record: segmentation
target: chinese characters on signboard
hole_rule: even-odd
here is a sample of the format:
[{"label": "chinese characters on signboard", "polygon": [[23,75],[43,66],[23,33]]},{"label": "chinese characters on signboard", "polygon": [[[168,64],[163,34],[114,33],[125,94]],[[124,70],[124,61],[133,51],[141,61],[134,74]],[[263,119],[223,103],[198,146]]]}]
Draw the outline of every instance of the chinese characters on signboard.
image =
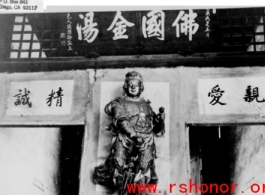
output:
[{"label": "chinese characters on signboard", "polygon": [[256,99],[256,102],[263,102],[265,101],[264,99],[260,100],[258,100],[259,96],[259,89],[260,88],[256,87],[252,89],[251,90],[251,86],[248,86],[246,90],[246,94],[244,98],[246,102],[251,102]]},{"label": "chinese characters on signboard", "polygon": [[204,79],[198,79],[198,96],[199,110],[200,114],[261,114],[265,116],[265,87],[261,84],[265,82],[265,78],[261,77],[252,78],[226,78]]},{"label": "chinese characters on signboard", "polygon": [[[256,87],[252,89],[251,90],[251,86],[248,86],[246,90],[246,93],[244,97],[242,98],[247,102],[251,102],[255,100],[259,103],[264,102],[265,102],[265,99],[259,100],[259,89],[260,88]],[[213,98],[212,101],[208,104],[214,105],[218,103],[221,105],[226,105],[226,103],[223,103],[218,100],[223,96],[221,95],[225,92],[224,90],[220,90],[219,85],[217,85],[211,89],[211,92],[209,92],[208,96]]]},{"label": "chinese characters on signboard", "polygon": [[127,21],[122,15],[120,11],[118,11],[112,23],[108,29],[106,30],[110,31],[111,29],[114,34],[113,40],[122,39],[128,39],[128,35],[124,34],[126,33],[126,29],[127,27],[131,27],[135,25],[135,24],[132,23]]},{"label": "chinese characters on signboard", "polygon": [[205,19],[206,25],[205,23],[206,28],[205,33],[206,31],[206,37],[209,38],[210,27],[209,23],[210,25],[210,11],[208,8],[206,11],[205,17],[206,15]]},{"label": "chinese characters on signboard", "polygon": [[[161,10],[154,10],[147,13],[146,15],[142,16],[141,23],[141,30],[142,36],[146,39],[152,37],[156,37],[157,39],[162,41],[165,40],[165,26],[166,14]],[[191,8],[187,13],[183,11],[179,11],[178,15],[172,24],[172,27],[175,27],[176,31],[176,37],[179,38],[181,33],[188,37],[188,41],[192,41],[193,34],[194,36],[199,28],[199,24],[200,23],[196,22],[197,14]],[[78,36],[78,40],[83,40],[91,44],[97,37],[99,33],[99,24],[94,21],[94,12],[89,12],[85,14],[79,14],[79,19],[82,19],[75,26]],[[115,16],[112,21],[112,22],[106,30],[113,32],[113,40],[125,39],[129,39],[129,35],[125,32],[130,28],[136,27],[134,23],[123,16],[121,11],[117,11]],[[209,26],[209,22],[207,25]]]},{"label": "chinese characters on signboard", "polygon": [[17,82],[11,82],[9,92],[8,103],[6,114],[9,115],[19,115],[23,116],[28,115],[67,115],[71,113],[72,101],[73,92],[74,88],[74,80],[57,80],[55,81],[39,81]]},{"label": "chinese characters on signboard", "polygon": [[227,103],[223,103],[218,100],[223,96],[221,95],[225,92],[222,90],[220,90],[219,85],[217,85],[211,89],[211,92],[209,92],[208,96],[213,98],[211,102],[209,103],[212,105],[214,105],[218,103],[221,105],[225,105]]},{"label": "chinese characters on signboard", "polygon": [[[172,26],[176,26],[176,37],[180,38],[180,33],[184,33],[187,37],[187,33],[189,33],[189,41],[192,41],[192,35],[194,35],[197,31],[199,27],[199,24],[197,23],[195,23],[195,19],[197,16],[197,14],[193,12],[194,11],[190,9],[189,12],[189,14],[185,14],[185,12],[181,10],[178,16],[174,22]],[[182,21],[180,24],[180,20]]]},{"label": "chinese characters on signboard", "polygon": [[97,36],[99,32],[99,31],[96,27],[98,24],[94,22],[93,23],[94,13],[92,12],[90,12],[85,15],[81,14],[79,14],[79,18],[83,20],[83,24],[78,23],[76,27],[76,29],[78,33],[78,39],[81,40],[85,40],[89,43],[93,42]]},{"label": "chinese characters on signboard", "polygon": [[71,27],[72,21],[71,23],[72,16],[71,18],[70,13],[68,13],[67,16],[67,41],[68,51],[73,50],[72,47],[73,43],[72,45],[72,25]]},{"label": "chinese characters on signboard", "polygon": [[[210,27],[210,9],[207,9],[205,15],[205,19],[206,25],[205,23],[206,31],[205,29],[206,37],[209,38],[210,36],[210,30],[211,32]],[[216,13],[216,9],[213,9],[213,13],[215,14]]]},{"label": "chinese characters on signboard", "polygon": [[164,27],[165,15],[163,11],[152,11],[147,14],[147,18],[145,15],[142,20],[142,24],[143,34],[145,38],[149,37],[153,37],[154,36],[158,38],[156,39],[163,40],[164,40]]},{"label": "chinese characters on signboard", "polygon": [[[16,94],[14,97],[16,98],[15,103],[14,101],[15,106],[24,105],[28,105],[31,109],[32,105],[32,102],[30,102],[30,95],[29,97],[30,91],[25,88],[24,90],[24,94],[21,94],[22,90],[20,88],[19,90],[19,94]],[[62,91],[63,91],[61,87],[58,88],[60,89],[56,92],[55,91],[54,93],[52,89],[51,94],[47,95],[50,96],[45,100],[47,100],[46,104],[49,106],[53,105],[52,104],[53,99],[57,99],[56,104],[56,106],[62,106],[62,95],[63,97]],[[55,92],[56,94],[56,96],[55,97]]]},{"label": "chinese characters on signboard", "polygon": [[[52,101],[55,99],[57,100],[56,102],[56,106],[60,106],[61,108],[62,104],[62,95],[63,97],[62,91],[63,91],[61,87],[58,88],[60,89],[56,92],[55,91],[54,93],[52,89],[51,94],[49,94],[49,96],[46,100],[48,101],[46,102],[48,106],[51,106],[52,105]],[[55,92],[56,93],[56,97],[55,94]]]},{"label": "chinese characters on signboard", "polygon": [[30,91],[25,88],[24,87],[24,92],[22,95],[22,91],[23,90],[19,89],[19,94],[17,94],[14,96],[16,99],[14,103],[16,106],[21,105],[28,105],[30,107],[32,106],[32,102],[30,102],[30,96],[29,98]]}]

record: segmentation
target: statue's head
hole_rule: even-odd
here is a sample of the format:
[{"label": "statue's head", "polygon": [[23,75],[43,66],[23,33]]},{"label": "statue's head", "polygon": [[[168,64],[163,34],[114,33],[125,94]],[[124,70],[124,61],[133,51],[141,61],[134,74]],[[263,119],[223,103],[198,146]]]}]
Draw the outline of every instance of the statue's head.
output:
[{"label": "statue's head", "polygon": [[139,97],[142,92],[143,92],[144,88],[143,83],[143,79],[140,73],[139,73],[135,71],[130,71],[132,72],[128,72],[125,76],[126,77],[125,82],[123,86],[123,88],[128,97]]}]

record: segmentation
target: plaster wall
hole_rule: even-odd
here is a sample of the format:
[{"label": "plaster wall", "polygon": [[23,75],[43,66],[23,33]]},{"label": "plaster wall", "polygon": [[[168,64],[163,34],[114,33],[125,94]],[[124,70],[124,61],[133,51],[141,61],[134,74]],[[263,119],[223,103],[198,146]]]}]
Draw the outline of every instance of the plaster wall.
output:
[{"label": "plaster wall", "polygon": [[[234,174],[233,183],[239,184],[235,191],[235,194],[242,194],[242,190],[247,195],[255,193],[251,191],[251,185],[256,184],[261,188],[256,194],[264,194],[263,186],[265,179],[264,173],[265,169],[265,162],[264,158],[265,154],[265,128],[264,124],[259,126],[240,126],[235,129],[235,134],[237,142],[235,150],[235,154],[236,158]],[[258,186],[253,186],[254,191],[258,190]]]},{"label": "plaster wall", "polygon": [[[0,74],[0,125],[10,125],[8,124],[17,125],[59,125],[84,124],[85,119],[86,105],[89,101],[88,91],[90,87],[89,84],[89,74],[85,71],[62,71],[58,72],[25,73],[4,74]],[[14,96],[18,93],[18,89],[24,90],[25,87],[30,91],[29,99],[32,103],[32,107],[30,109],[28,105],[23,105],[15,106],[16,99]],[[47,99],[52,91],[54,92],[58,91],[59,86],[62,88],[62,102],[61,106],[56,106],[56,99],[53,99],[52,105],[48,107]],[[21,94],[25,94],[23,90]],[[56,93],[54,95],[55,98]]]},{"label": "plaster wall", "polygon": [[59,138],[59,128],[0,128],[0,188],[1,194],[10,195],[20,194],[45,195],[58,195],[58,155],[60,145]]}]

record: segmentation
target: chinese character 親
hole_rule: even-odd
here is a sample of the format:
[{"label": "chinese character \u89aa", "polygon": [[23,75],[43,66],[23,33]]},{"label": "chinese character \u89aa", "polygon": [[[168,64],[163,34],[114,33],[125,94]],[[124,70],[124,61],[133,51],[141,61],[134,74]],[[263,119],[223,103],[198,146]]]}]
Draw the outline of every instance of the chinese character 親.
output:
[{"label": "chinese character \u89aa", "polygon": [[[99,32],[100,31],[96,28],[95,28],[97,25],[98,24],[93,22],[94,14],[93,12],[89,12],[84,16],[83,14],[79,14],[79,18],[84,20],[84,27],[82,27],[82,25],[78,23],[76,27],[78,34],[78,39],[80,40],[85,40],[89,43],[93,42],[97,36]],[[83,37],[82,35],[83,33]],[[83,38],[84,35],[84,39]]]},{"label": "chinese character \u89aa", "polygon": [[[199,27],[199,24],[197,23],[195,23],[195,18],[197,17],[197,13],[193,13],[193,10],[191,9],[189,9],[189,14],[185,14],[185,12],[184,11],[180,11],[177,17],[172,25],[173,27],[176,26],[176,37],[180,38],[180,33],[184,33],[186,36],[188,32],[189,34],[189,41],[192,41],[192,35],[194,35],[197,31]],[[181,19],[182,23],[179,24],[179,23]]]},{"label": "chinese character \u89aa", "polygon": [[257,102],[263,102],[265,101],[264,99],[262,100],[258,100],[259,96],[259,91],[258,87],[256,87],[251,90],[251,86],[248,86],[246,90],[246,94],[244,98],[246,102],[251,102],[256,99]]},{"label": "chinese character \u89aa", "polygon": [[29,101],[29,97],[30,91],[25,88],[24,90],[24,94],[22,96],[22,91],[23,90],[19,89],[19,94],[15,95],[14,97],[18,98],[16,100],[16,102],[14,102],[15,106],[22,105],[20,104],[24,105],[28,104],[29,107],[32,107],[32,102]]},{"label": "chinese character \u89aa", "polygon": [[220,90],[219,85],[216,85],[216,86],[212,88],[211,92],[208,93],[208,96],[213,98],[211,102],[209,103],[212,105],[214,105],[218,103],[221,105],[226,105],[226,103],[223,103],[218,100],[223,96],[221,95],[225,92],[222,90]]},{"label": "chinese character \u89aa", "polygon": [[[158,40],[164,40],[164,25],[165,15],[163,11],[154,11],[156,10],[149,12],[147,15],[147,17],[145,16],[143,17],[142,22],[142,26],[143,34],[145,38],[150,37],[156,36]],[[146,18],[148,17],[148,19]]]},{"label": "chinese character \u89aa", "polygon": [[126,28],[127,26],[130,27],[134,26],[136,24],[127,21],[121,14],[121,11],[117,11],[117,13],[112,23],[108,29],[107,29],[108,31],[112,29],[114,30],[112,31],[114,34],[113,40],[122,39],[128,39],[128,35],[124,35],[125,31],[126,33]]},{"label": "chinese character \u89aa", "polygon": [[[52,89],[51,94],[49,94],[49,97],[45,100],[47,100],[46,105],[47,103],[49,107],[50,106],[52,105],[52,101],[53,99],[57,99],[56,103],[56,107],[59,106],[61,107],[62,105],[62,95],[63,97],[62,91],[63,91],[61,87],[58,88],[60,89],[56,92],[53,91]],[[56,95],[55,97],[55,92],[56,94]]]}]

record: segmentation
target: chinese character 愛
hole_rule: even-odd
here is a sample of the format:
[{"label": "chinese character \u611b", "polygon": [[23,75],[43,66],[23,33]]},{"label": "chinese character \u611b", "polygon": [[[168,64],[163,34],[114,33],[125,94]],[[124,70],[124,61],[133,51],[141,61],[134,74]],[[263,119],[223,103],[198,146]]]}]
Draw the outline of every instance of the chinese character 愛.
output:
[{"label": "chinese character \u611b", "polygon": [[[199,27],[199,24],[197,23],[195,23],[195,18],[197,17],[197,13],[193,13],[193,10],[189,9],[189,14],[185,14],[185,12],[184,11],[180,11],[176,19],[172,25],[173,27],[176,26],[176,37],[180,38],[180,33],[184,33],[186,36],[189,31],[189,40],[192,41],[192,35],[194,35],[197,31]],[[180,20],[183,21],[183,22],[179,24]]]},{"label": "chinese character \u611b", "polygon": [[23,91],[20,89],[19,90],[19,94],[15,95],[14,97],[18,98],[16,100],[16,102],[14,102],[15,106],[22,105],[20,104],[24,105],[28,104],[29,108],[30,107],[32,106],[32,102],[29,101],[29,97],[28,96],[30,93],[30,91],[25,88],[24,91],[24,92],[23,96],[21,92]]},{"label": "chinese character \u611b", "polygon": [[251,92],[251,86],[248,86],[246,90],[246,94],[244,98],[246,102],[252,102],[255,98],[257,102],[263,102],[265,101],[264,99],[262,100],[258,100],[259,96],[259,91],[258,87],[253,88]]},{"label": "chinese character \u611b", "polygon": [[[130,27],[134,26],[135,24],[132,23],[127,21],[121,14],[121,11],[118,11],[112,23],[108,29],[107,29],[108,31],[112,29],[114,30],[112,31],[114,34],[113,40],[122,39],[128,39],[128,35],[124,35],[125,31],[126,33],[126,28],[127,26]],[[119,20],[121,21],[118,21]]]},{"label": "chinese character \u611b", "polygon": [[[61,107],[62,105],[62,95],[63,97],[62,91],[63,91],[61,87],[59,87],[59,90],[57,92],[53,92],[53,89],[50,95],[49,93],[49,97],[45,100],[47,100],[46,105],[47,103],[49,107],[50,106],[52,105],[52,101],[53,99],[57,99],[56,106],[56,107],[59,106]],[[55,96],[55,93],[56,93],[57,96]]]},{"label": "chinese character \u611b", "polygon": [[[95,28],[97,25],[97,23],[94,23],[93,20],[94,14],[93,12],[89,12],[84,16],[83,14],[79,14],[79,17],[84,20],[84,27],[78,23],[76,27],[78,34],[78,39],[80,40],[85,40],[89,43],[93,42],[97,36],[99,32],[100,31],[96,28]],[[83,32],[84,38],[85,39],[83,39],[82,34]]]},{"label": "chinese character \u611b", "polygon": [[222,97],[222,95],[224,92],[224,90],[220,90],[219,85],[216,85],[216,86],[212,88],[211,92],[208,93],[208,96],[213,98],[211,102],[209,103],[212,105],[214,105],[218,103],[221,105],[226,105],[226,103],[223,103],[218,100]]},{"label": "chinese character \u611b", "polygon": [[[165,15],[163,11],[152,11],[147,14],[147,17],[145,16],[143,17],[142,22],[142,26],[143,34],[145,38],[150,37],[156,36],[158,40],[164,40],[164,25]],[[148,16],[149,19],[147,19]]]}]

